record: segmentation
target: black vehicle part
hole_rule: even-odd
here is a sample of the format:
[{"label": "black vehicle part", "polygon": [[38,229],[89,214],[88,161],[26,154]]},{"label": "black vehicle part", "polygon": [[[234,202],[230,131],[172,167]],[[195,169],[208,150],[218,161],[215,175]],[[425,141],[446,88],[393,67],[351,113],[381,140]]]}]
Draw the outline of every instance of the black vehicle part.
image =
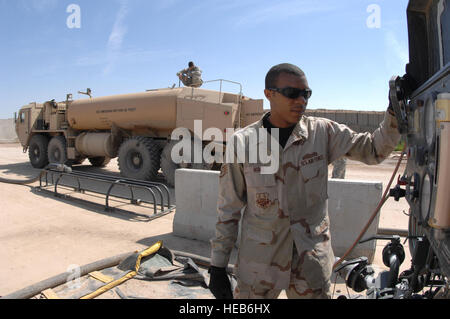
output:
[{"label": "black vehicle part", "polygon": [[171,154],[173,147],[176,143],[178,141],[169,141],[163,149],[161,153],[161,168],[165,178],[166,182],[170,187],[174,187],[175,183],[175,173],[176,169],[180,168],[180,165],[173,162],[172,159]]},{"label": "black vehicle part", "polygon": [[141,180],[153,180],[156,178],[160,165],[161,146],[157,142],[150,138],[140,136],[136,136],[124,141],[120,147],[118,157],[118,165],[122,176],[129,178]]},{"label": "black vehicle part", "polygon": [[28,153],[31,165],[35,168],[39,168],[40,169],[45,167],[49,163],[48,158],[48,148],[49,140],[47,136],[39,134],[35,134],[31,139],[29,145]]},{"label": "black vehicle part", "polygon": [[374,272],[371,268],[367,267],[368,265],[368,261],[367,257],[362,257],[347,261],[342,262],[338,267],[333,271],[339,273],[341,277],[345,279],[346,285],[355,291],[360,292],[370,288],[368,282],[372,282],[373,280],[372,276]]},{"label": "black vehicle part", "polygon": [[92,158],[88,158],[88,159],[92,166],[97,167],[105,167],[111,160],[111,158],[107,157],[94,157]]},{"label": "black vehicle part", "polygon": [[50,141],[48,145],[48,161],[51,163],[66,164],[68,163],[67,154],[66,140],[64,136],[60,135],[58,136],[54,136]]},{"label": "black vehicle part", "polygon": [[180,141],[174,140],[170,140],[164,147],[161,153],[161,168],[167,183],[170,187],[175,187],[175,173],[176,169],[183,168],[187,168],[201,170],[210,170],[214,169],[215,163],[207,163],[202,159],[202,163],[195,163],[194,158],[194,142],[192,143],[191,148],[191,156],[185,163],[179,164],[175,163],[172,159],[172,148]]},{"label": "black vehicle part", "polygon": [[403,247],[400,243],[400,237],[394,235],[390,243],[385,246],[382,253],[383,262],[386,266],[390,268],[388,283],[388,287],[393,288],[397,284],[400,266],[403,262],[405,258],[405,253]]}]

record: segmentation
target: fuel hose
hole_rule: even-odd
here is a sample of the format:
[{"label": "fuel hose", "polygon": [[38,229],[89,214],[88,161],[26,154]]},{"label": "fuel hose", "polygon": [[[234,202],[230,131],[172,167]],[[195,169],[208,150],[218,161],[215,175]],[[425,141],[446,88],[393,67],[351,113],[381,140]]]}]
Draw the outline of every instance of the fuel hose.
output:
[{"label": "fuel hose", "polygon": [[32,184],[40,180],[43,175],[45,174],[46,170],[52,170],[62,172],[66,172],[70,173],[72,170],[71,168],[63,164],[57,164],[53,163],[48,165],[35,177],[30,179],[22,180],[20,180],[8,179],[0,177],[0,183],[3,183],[17,185],[27,185]]},{"label": "fuel hose", "polygon": [[400,157],[394,170],[389,182],[381,199],[379,203],[369,219],[369,220],[356,239],[352,245],[337,262],[333,265],[333,269],[334,269],[345,260],[345,259],[353,250],[367,231],[370,226],[382,207],[389,197],[389,193],[391,185],[402,161],[405,154],[406,144],[405,144]]}]

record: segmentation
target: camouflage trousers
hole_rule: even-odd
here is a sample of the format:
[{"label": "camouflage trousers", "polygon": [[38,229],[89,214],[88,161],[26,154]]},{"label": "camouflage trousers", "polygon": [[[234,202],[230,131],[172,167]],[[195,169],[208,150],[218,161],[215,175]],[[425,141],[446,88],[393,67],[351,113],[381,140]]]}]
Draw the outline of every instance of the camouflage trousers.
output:
[{"label": "camouflage trousers", "polygon": [[191,78],[184,75],[183,74],[180,78],[181,82],[187,87],[193,87],[197,88],[202,86],[203,82],[204,81],[195,81]]},{"label": "camouflage trousers", "polygon": [[[288,299],[331,299],[331,279],[327,282],[325,291],[321,289],[314,290],[309,287],[307,281],[296,276],[299,272],[300,274],[301,260],[294,246],[289,288],[286,291],[286,295]],[[259,286],[246,284],[242,282],[237,277],[237,285],[234,291],[234,299],[277,299],[282,291],[282,289],[271,289],[266,286],[261,285]]]}]

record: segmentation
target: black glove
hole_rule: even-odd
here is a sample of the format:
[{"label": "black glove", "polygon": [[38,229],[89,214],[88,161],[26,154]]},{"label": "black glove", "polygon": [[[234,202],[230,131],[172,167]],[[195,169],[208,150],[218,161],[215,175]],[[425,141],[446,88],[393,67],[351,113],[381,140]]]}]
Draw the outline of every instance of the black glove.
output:
[{"label": "black glove", "polygon": [[230,280],[229,279],[225,268],[216,267],[212,265],[209,269],[210,277],[209,288],[213,295],[218,299],[233,299],[233,297]]}]

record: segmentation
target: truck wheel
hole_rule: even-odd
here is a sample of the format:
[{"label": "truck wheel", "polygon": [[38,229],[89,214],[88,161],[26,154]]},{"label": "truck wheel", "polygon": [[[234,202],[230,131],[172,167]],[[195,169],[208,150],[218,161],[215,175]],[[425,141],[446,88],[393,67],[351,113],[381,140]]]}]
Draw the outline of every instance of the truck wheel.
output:
[{"label": "truck wheel", "polygon": [[176,169],[180,168],[180,165],[173,162],[171,156],[171,152],[173,147],[176,143],[176,141],[169,141],[163,149],[161,155],[161,168],[166,181],[167,185],[171,187],[174,187],[175,183],[175,173]]},{"label": "truck wheel", "polygon": [[35,168],[39,168],[39,169],[43,168],[48,165],[48,146],[49,142],[47,137],[43,135],[34,135],[31,139],[29,146],[29,157],[31,165]]},{"label": "truck wheel", "polygon": [[[171,187],[175,187],[175,173],[176,169],[183,168],[197,169],[204,170],[210,170],[213,168],[213,164],[204,163],[195,163],[177,164],[172,161],[171,155],[172,149],[178,141],[169,141],[163,149],[161,156],[161,168],[166,180],[167,185]],[[192,160],[193,162],[193,157]]]},{"label": "truck wheel", "polygon": [[67,156],[66,145],[66,141],[64,137],[64,136],[59,135],[61,136],[56,136],[51,139],[48,145],[48,161],[51,163],[66,164],[68,163]]},{"label": "truck wheel", "polygon": [[153,180],[156,178],[160,165],[161,146],[158,143],[150,138],[137,136],[129,139],[122,143],[119,149],[118,158],[118,164],[121,175],[130,178],[142,180]]},{"label": "truck wheel", "polygon": [[110,162],[111,158],[107,157],[95,157],[93,158],[88,158],[88,159],[92,166],[97,167],[104,167]]}]

